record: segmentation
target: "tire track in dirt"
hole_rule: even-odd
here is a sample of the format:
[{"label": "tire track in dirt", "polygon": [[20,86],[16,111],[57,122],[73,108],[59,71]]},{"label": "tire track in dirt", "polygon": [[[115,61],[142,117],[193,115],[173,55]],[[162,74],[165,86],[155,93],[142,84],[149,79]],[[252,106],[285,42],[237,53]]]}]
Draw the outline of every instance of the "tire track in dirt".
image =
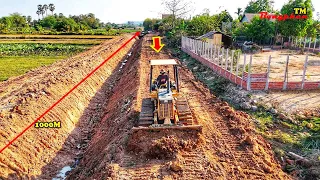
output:
[{"label": "tire track in dirt", "polygon": [[[183,149],[178,151],[175,158],[151,158],[138,153],[141,151],[148,151],[152,146],[146,146],[146,141],[150,141],[158,138],[170,136],[165,132],[154,137],[154,135],[143,132],[134,136],[147,135],[151,135],[140,142],[145,144],[135,146],[136,151],[132,151],[132,142],[130,148],[126,145],[129,134],[127,130],[132,128],[138,117],[137,115],[140,111],[143,99],[149,97],[149,73],[150,69],[148,61],[152,59],[167,59],[173,57],[164,49],[159,53],[154,52],[149,46],[150,42],[146,41],[153,35],[146,35],[142,43],[140,59],[133,60],[131,68],[126,69],[128,72],[121,78],[120,83],[115,86],[115,94],[108,100],[108,104],[105,109],[107,113],[101,122],[100,126],[105,128],[105,131],[97,131],[90,144],[79,167],[72,173],[69,179],[109,179],[116,180],[149,179],[204,179],[208,180],[215,179],[290,179],[290,177],[283,172],[273,156],[270,146],[260,137],[255,134],[252,126],[246,114],[242,112],[236,112],[225,103],[217,99],[203,84],[196,80],[192,73],[185,67],[181,67],[179,76],[181,85],[181,93],[187,98],[194,117],[203,127],[203,131],[200,136],[199,144],[195,147]],[[129,103],[131,109],[128,114],[119,111],[123,105],[123,100],[119,97],[126,98],[133,96],[134,100]],[[184,138],[184,136],[190,136],[192,134],[173,132],[174,137]],[[176,167],[181,170],[173,170],[172,165],[176,162],[180,163]],[[155,68],[155,73],[159,71],[159,68]],[[195,140],[193,136],[190,140]],[[121,129],[127,129],[122,132]]]},{"label": "tire track in dirt", "polygon": [[[241,139],[252,136],[254,139],[256,135],[252,133],[248,135],[244,132],[237,138],[232,132],[232,127],[228,126],[229,123],[227,119],[218,113],[221,102],[217,102],[218,106],[213,106],[215,98],[202,83],[196,81],[194,77],[190,71],[183,67],[180,71],[180,75],[181,91],[184,96],[188,97],[189,105],[192,110],[193,114],[200,124],[204,126],[202,138],[205,143],[201,147],[196,149],[191,152],[180,152],[184,166],[183,172],[178,178],[171,174],[172,179],[217,179],[221,178],[234,179],[268,179],[272,178],[279,179],[290,179],[290,177],[283,173],[280,167],[275,161],[270,148],[265,150],[264,149],[265,142],[255,144],[258,152],[263,156],[256,155],[252,149],[243,146]],[[144,41],[141,58],[141,68],[148,71],[147,62],[151,59],[165,59],[172,58],[166,52],[156,53],[149,48],[150,42]],[[142,169],[138,169],[137,172],[131,171],[131,176],[138,178]],[[149,73],[139,74],[146,77],[141,79],[146,79],[145,87],[148,87],[148,77]],[[148,98],[148,92],[145,92],[143,98]],[[242,120],[249,124],[248,119],[243,118]],[[267,153],[262,152],[267,150]],[[146,179],[149,176],[145,175]]]}]

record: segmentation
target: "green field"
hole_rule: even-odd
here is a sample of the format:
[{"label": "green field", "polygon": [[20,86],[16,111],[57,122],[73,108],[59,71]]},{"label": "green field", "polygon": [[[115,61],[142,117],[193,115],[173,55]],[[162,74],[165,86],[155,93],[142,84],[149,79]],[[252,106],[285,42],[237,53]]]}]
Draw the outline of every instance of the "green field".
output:
[{"label": "green field", "polygon": [[0,81],[4,81],[11,77],[22,75],[32,69],[45,65],[49,65],[58,60],[62,60],[68,56],[45,56],[47,57],[41,56],[22,56],[18,57],[10,56],[0,56]]},{"label": "green field", "polygon": [[115,36],[96,35],[20,35],[22,34],[14,35],[0,34],[0,39],[111,39],[115,37]]},{"label": "green field", "polygon": [[85,45],[95,45],[100,44],[107,40],[101,39],[0,39],[0,44],[17,44],[21,43],[26,44],[64,44],[76,45],[80,44]]},{"label": "green field", "polygon": [[45,65],[49,65],[53,63],[58,60],[61,60],[87,50],[93,46],[100,44],[103,42],[113,38],[112,36],[92,35],[0,35],[0,82],[6,80],[11,77],[19,76],[27,72],[32,69]]}]

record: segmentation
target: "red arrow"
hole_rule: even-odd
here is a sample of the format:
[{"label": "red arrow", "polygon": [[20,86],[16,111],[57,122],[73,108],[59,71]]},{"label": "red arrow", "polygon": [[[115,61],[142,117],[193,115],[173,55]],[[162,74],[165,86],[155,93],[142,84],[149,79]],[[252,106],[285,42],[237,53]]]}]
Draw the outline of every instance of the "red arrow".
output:
[{"label": "red arrow", "polygon": [[161,52],[160,51],[164,45],[165,44],[161,44],[161,39],[158,35],[157,37],[153,37],[153,45],[149,46],[157,52]]}]

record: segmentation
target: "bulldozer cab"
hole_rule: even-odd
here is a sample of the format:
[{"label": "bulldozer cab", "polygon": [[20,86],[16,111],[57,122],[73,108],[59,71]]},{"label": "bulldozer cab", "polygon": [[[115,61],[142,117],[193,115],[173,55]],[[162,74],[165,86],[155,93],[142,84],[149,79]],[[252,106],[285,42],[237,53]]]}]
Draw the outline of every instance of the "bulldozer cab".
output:
[{"label": "bulldozer cab", "polygon": [[[149,129],[166,129],[171,128],[176,129],[192,129],[201,130],[202,126],[198,125],[194,120],[186,98],[180,95],[178,66],[176,60],[172,59],[161,59],[157,60],[150,60],[150,76],[149,81],[150,85],[149,90],[150,94],[149,98],[143,99],[141,111],[138,124],[138,127],[134,127],[134,130],[138,130],[146,128]],[[167,70],[167,74],[168,78],[166,84],[160,86],[156,83],[156,79],[154,79],[156,76],[154,72],[159,72],[160,67],[165,67]],[[171,70],[167,69],[169,66]]]},{"label": "bulldozer cab", "polygon": [[[179,87],[178,70],[176,61],[173,59],[162,59],[160,60],[150,60],[150,89],[151,97],[156,98],[157,95],[159,95],[159,93],[164,96],[164,95],[168,94],[175,95],[179,92]],[[160,82],[158,82],[159,74],[158,78],[153,77],[154,75],[154,66],[163,66],[166,68],[170,67],[168,66],[173,66],[173,79],[170,78],[170,71],[168,68],[165,75],[167,78],[166,83],[164,84],[160,84]]]}]

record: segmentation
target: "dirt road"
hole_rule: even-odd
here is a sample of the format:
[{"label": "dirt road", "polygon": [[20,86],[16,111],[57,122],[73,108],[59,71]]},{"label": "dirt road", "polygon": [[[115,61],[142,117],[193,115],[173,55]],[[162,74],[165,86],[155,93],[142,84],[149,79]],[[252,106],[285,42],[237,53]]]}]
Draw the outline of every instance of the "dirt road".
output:
[{"label": "dirt road", "polygon": [[[93,138],[80,164],[71,174],[70,179],[151,179],[292,179],[283,172],[274,157],[270,145],[261,137],[255,134],[253,126],[245,113],[234,111],[227,103],[219,101],[203,84],[197,81],[189,70],[184,67],[180,67],[181,89],[182,94],[187,97],[194,116],[199,123],[203,125],[203,132],[197,136],[183,132],[167,132],[154,135],[147,132],[140,132],[135,137],[147,137],[140,141],[131,140],[134,136],[130,134],[130,130],[136,122],[143,98],[148,98],[149,70],[149,59],[172,58],[166,50],[156,53],[149,47],[150,43],[146,41],[146,36],[142,44],[140,57],[132,60],[126,74],[121,78],[106,108],[107,113],[101,122],[100,126]],[[192,147],[182,148],[175,153],[174,157],[160,158],[153,158],[141,152],[150,153],[150,149],[154,148],[149,141],[159,142],[164,146],[178,146],[179,142],[189,143],[193,140]],[[123,104],[123,99],[131,99],[127,101]]]}]

